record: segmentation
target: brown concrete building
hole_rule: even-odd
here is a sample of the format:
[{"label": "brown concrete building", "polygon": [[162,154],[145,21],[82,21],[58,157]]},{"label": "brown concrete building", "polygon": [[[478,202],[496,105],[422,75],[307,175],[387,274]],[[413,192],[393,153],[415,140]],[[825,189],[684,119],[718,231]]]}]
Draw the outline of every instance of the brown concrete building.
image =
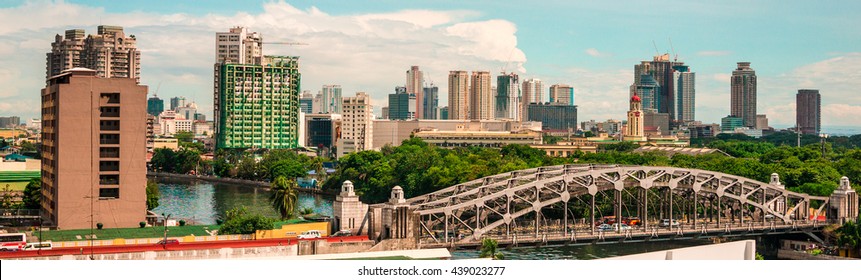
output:
[{"label": "brown concrete building", "polygon": [[137,227],[138,223],[145,220],[146,208],[145,179],[146,149],[146,86],[137,85],[136,80],[128,78],[100,78],[93,69],[74,68],[48,79],[46,88],[42,90],[43,145],[42,152],[42,205],[44,218],[60,229],[76,229],[89,228],[101,222],[105,228]]}]

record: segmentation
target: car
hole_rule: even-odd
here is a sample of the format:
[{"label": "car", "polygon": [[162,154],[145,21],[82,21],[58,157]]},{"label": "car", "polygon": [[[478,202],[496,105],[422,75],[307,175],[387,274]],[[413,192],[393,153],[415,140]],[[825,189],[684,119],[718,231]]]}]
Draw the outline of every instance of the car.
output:
[{"label": "car", "polygon": [[672,225],[674,227],[675,227],[679,226],[679,222],[673,218],[672,221],[669,219],[662,219],[662,220],[659,225],[661,227],[668,227]]},{"label": "car", "polygon": [[767,214],[763,217],[768,220],[776,218],[775,217],[775,216],[771,214]]},{"label": "car", "polygon": [[321,232],[318,230],[309,230],[305,232],[304,232],[297,237],[300,239],[308,239],[321,238],[322,236]]},{"label": "car", "polygon": [[613,230],[628,231],[632,229],[632,227],[631,227],[626,224],[615,224]]},{"label": "car", "polygon": [[53,247],[52,242],[38,242],[36,243],[26,243],[28,244],[23,247],[23,250],[27,251],[36,250],[51,250]]},{"label": "car", "polygon": [[608,224],[602,224],[595,228],[599,231],[613,231],[614,229],[614,227],[612,225]]},{"label": "car", "polygon": [[164,239],[157,242],[157,245],[175,245],[180,243],[180,241],[176,239]]},{"label": "car", "polygon": [[333,237],[340,237],[351,236],[352,234],[350,230],[341,230],[331,235]]}]

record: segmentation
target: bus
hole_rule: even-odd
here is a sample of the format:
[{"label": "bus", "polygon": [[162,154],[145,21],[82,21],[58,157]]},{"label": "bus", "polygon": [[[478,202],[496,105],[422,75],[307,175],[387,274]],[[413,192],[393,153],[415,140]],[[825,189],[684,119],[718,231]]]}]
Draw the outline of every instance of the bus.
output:
[{"label": "bus", "polygon": [[17,251],[22,249],[26,244],[26,235],[23,233],[10,233],[6,234],[0,234],[0,251]]}]

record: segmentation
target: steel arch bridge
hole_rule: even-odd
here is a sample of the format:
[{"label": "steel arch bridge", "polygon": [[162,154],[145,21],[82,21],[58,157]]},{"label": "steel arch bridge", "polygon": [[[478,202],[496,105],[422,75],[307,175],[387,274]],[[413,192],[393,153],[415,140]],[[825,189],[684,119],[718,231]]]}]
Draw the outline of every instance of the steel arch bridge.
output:
[{"label": "steel arch bridge", "polygon": [[[603,237],[604,233],[630,236],[632,233],[655,236],[658,232],[668,232],[726,230],[733,228],[774,228],[776,224],[786,227],[813,226],[826,224],[821,219],[829,198],[788,191],[780,183],[777,174],[773,174],[769,183],[719,172],[671,167],[615,165],[560,165],[508,172],[474,180],[406,200],[418,219],[417,236],[422,244],[474,243],[485,237],[507,238],[521,236],[546,237],[548,232],[567,238],[579,234]],[[625,221],[635,227],[622,226],[614,221]],[[813,214],[807,212],[809,207],[816,207]],[[617,224],[609,228],[601,223]]]}]

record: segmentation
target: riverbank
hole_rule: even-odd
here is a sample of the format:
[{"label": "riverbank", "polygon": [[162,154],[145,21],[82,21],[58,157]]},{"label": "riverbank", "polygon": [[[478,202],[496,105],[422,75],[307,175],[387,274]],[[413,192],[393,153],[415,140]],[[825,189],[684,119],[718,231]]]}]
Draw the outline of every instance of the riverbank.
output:
[{"label": "riverbank", "polygon": [[[246,185],[268,189],[272,186],[267,182],[239,179],[218,177],[210,176],[194,175],[178,174],[162,172],[148,172],[146,177],[151,178],[163,177],[185,179],[200,180],[241,185]],[[311,194],[330,195],[336,195],[336,193],[324,191],[320,189],[302,188],[296,188],[297,191]]]}]

